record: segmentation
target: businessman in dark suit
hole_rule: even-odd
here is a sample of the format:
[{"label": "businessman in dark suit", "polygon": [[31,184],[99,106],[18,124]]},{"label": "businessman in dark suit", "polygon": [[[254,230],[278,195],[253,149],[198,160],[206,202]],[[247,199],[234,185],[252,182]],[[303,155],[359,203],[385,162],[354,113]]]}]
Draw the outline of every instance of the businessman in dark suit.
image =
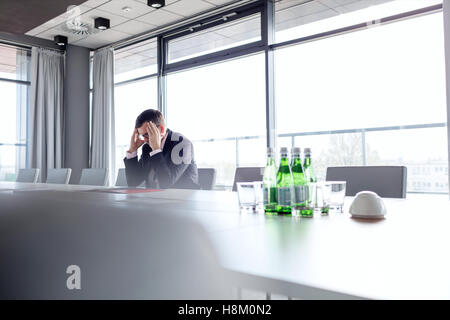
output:
[{"label": "businessman in dark suit", "polygon": [[[128,186],[133,187],[140,185],[144,181],[147,188],[151,188],[164,189],[169,188],[192,189],[199,189],[198,180],[198,172],[194,157],[193,145],[187,138],[180,134],[167,129],[165,123],[162,113],[157,110],[149,109],[143,112],[137,117],[133,133],[128,151],[124,160],[126,175]],[[142,155],[138,161],[137,151],[142,145]]]}]

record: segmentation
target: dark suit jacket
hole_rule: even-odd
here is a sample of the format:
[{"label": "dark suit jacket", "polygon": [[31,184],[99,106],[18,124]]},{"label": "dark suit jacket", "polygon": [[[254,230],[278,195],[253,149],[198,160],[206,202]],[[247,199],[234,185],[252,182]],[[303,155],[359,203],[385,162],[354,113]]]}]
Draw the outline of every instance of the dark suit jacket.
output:
[{"label": "dark suit jacket", "polygon": [[192,189],[199,189],[198,178],[198,172],[194,157],[193,145],[189,140],[180,134],[167,129],[167,137],[162,151],[150,157],[151,147],[147,144],[142,145],[142,155],[138,162],[138,156],[131,159],[124,159],[127,182],[129,187],[135,187],[140,185],[144,180],[147,188],[155,188],[164,189],[169,188]]}]

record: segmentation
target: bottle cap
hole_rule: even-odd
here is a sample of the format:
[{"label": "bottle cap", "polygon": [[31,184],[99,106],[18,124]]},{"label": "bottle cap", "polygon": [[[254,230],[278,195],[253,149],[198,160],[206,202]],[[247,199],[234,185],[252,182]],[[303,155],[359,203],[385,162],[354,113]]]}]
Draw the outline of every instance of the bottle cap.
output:
[{"label": "bottle cap", "polygon": [[304,151],[305,154],[311,154],[311,148],[305,148]]},{"label": "bottle cap", "polygon": [[288,148],[284,147],[281,147],[280,149],[280,153],[287,154],[288,152]]},{"label": "bottle cap", "polygon": [[292,148],[292,154],[300,154],[301,152],[301,148],[297,147],[293,147],[295,148]]},{"label": "bottle cap", "polygon": [[267,154],[269,154],[273,153],[273,148],[272,147],[268,147],[267,150]]}]

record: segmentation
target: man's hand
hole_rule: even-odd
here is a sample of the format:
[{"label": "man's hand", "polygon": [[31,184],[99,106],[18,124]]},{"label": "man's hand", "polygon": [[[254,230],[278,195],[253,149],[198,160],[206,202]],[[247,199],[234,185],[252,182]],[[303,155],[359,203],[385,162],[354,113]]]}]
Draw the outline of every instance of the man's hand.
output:
[{"label": "man's hand", "polygon": [[134,129],[133,134],[131,138],[130,146],[127,152],[132,153],[136,151],[144,144],[144,141],[139,138],[139,133],[137,129]]},{"label": "man's hand", "polygon": [[149,141],[148,142],[153,151],[156,150],[161,149],[161,134],[158,128],[154,123],[150,121],[150,122],[147,123],[147,128],[146,126]]}]

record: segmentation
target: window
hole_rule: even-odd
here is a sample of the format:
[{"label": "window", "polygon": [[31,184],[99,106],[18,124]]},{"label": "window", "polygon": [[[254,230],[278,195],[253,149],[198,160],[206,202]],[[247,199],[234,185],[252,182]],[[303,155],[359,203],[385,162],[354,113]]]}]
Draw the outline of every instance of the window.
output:
[{"label": "window", "polygon": [[350,26],[368,22],[376,24],[380,19],[391,16],[407,12],[442,3],[442,0],[350,0],[328,1],[283,0],[275,2],[275,19],[276,41],[281,42],[318,34]]},{"label": "window", "polygon": [[243,58],[172,74],[167,77],[167,119],[169,128],[184,135],[194,143],[194,151],[198,167],[212,167],[217,169],[216,183],[223,186],[230,187],[233,181],[236,165],[243,166],[264,165],[266,140],[265,135],[265,109],[264,54],[258,54]]},{"label": "window", "polygon": [[[256,14],[211,28],[181,37],[176,38],[168,41],[169,47],[168,63],[172,63],[191,58],[250,43],[261,40],[261,22],[260,13]],[[190,30],[195,30],[195,28]]]},{"label": "window", "polygon": [[25,168],[27,164],[27,124],[26,126],[29,98],[29,80],[30,50],[0,44],[0,94],[2,101],[0,108],[0,180],[14,181],[20,168]]},{"label": "window", "polygon": [[129,46],[121,50],[117,50],[115,53],[115,83],[117,83],[145,76],[152,75],[157,73],[157,43],[153,38],[152,40],[143,42]]},{"label": "window", "polygon": [[[319,177],[324,179],[326,167],[336,165],[406,165],[409,169],[407,179],[423,181],[421,186],[410,185],[409,192],[449,192],[435,187],[435,181],[444,183],[446,178],[432,173],[431,167],[448,166],[446,132],[445,69],[443,35],[443,14],[439,12],[376,27],[276,50],[276,89],[278,146],[289,146],[312,147]],[[417,176],[415,166],[426,166],[426,174]],[[341,15],[342,22],[347,15]],[[417,4],[421,1],[410,1]]]},{"label": "window", "polygon": [[143,111],[150,108],[157,109],[158,107],[157,78],[155,74],[157,70],[156,62],[156,56],[157,52],[155,39],[141,43],[115,51],[115,120],[116,148],[116,169],[124,167],[123,159],[129,146],[130,141],[136,118]]}]

